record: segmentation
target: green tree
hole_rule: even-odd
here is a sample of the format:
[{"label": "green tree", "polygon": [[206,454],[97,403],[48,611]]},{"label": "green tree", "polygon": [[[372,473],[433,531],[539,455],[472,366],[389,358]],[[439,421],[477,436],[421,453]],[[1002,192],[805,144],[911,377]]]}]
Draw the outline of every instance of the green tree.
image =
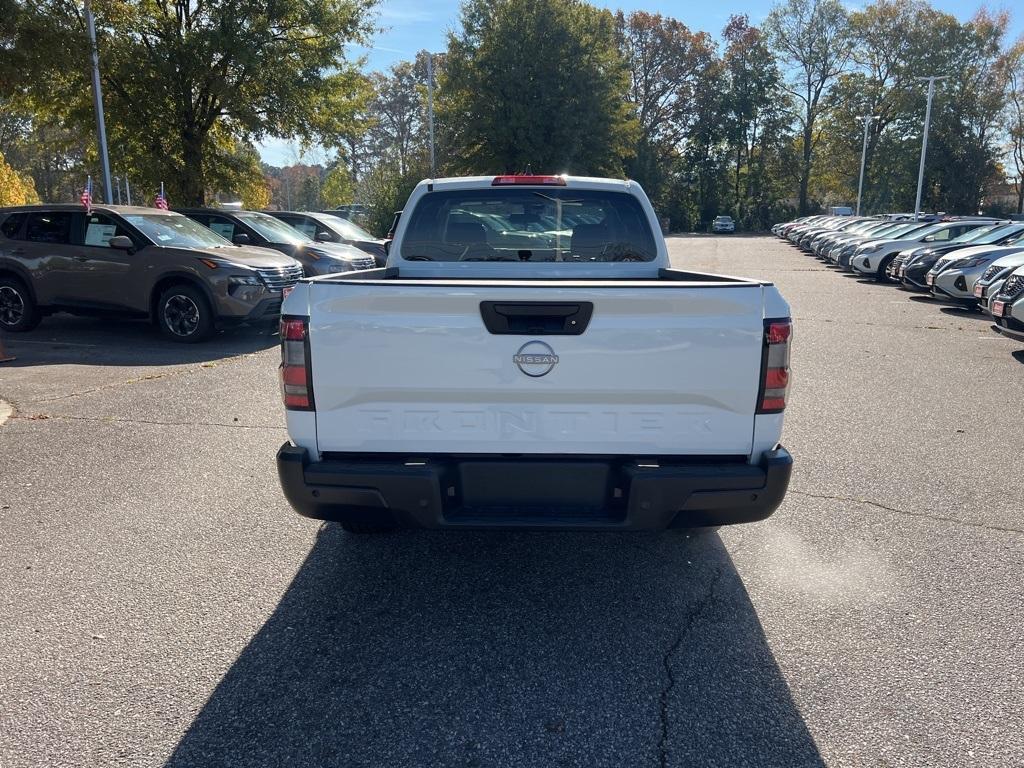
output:
[{"label": "green tree", "polygon": [[1007,139],[1007,148],[1014,175],[1012,181],[1017,196],[1016,213],[1024,213],[1024,37],[1007,52],[1003,65],[1007,84],[1007,101],[1003,117],[1003,124]]},{"label": "green tree", "polygon": [[332,207],[352,203],[354,198],[355,186],[347,167],[341,162],[336,162],[325,174],[321,190],[321,195],[325,206]]},{"label": "green tree", "polygon": [[808,205],[808,190],[815,148],[817,141],[816,124],[825,105],[824,98],[834,81],[846,68],[850,59],[851,39],[847,14],[840,0],[786,0],[773,8],[764,25],[771,44],[791,71],[788,89],[797,107],[796,116],[801,129],[801,157],[798,210],[801,215],[806,214]]},{"label": "green tree", "polygon": [[[240,4],[231,0],[178,0],[174,2],[124,2],[120,0],[96,0],[93,5],[96,14],[111,147],[147,188],[166,180],[169,196],[183,204],[201,204],[213,190],[226,188],[239,179],[231,175],[237,146],[272,134],[336,144],[352,129],[352,118],[366,90],[356,66],[345,58],[345,44],[366,39],[373,0],[277,0],[268,4]],[[93,127],[89,98],[87,50],[82,17],[74,0],[41,0],[33,5],[47,40],[62,45],[48,48],[49,65],[38,65],[39,75],[21,84],[38,99],[64,104],[63,120],[91,134]],[[18,39],[21,52],[32,38]]]},{"label": "green tree", "polygon": [[735,217],[751,226],[763,226],[765,206],[769,206],[773,193],[770,170],[779,165],[773,155],[785,144],[786,102],[781,76],[765,37],[758,28],[750,25],[747,16],[732,16],[723,33],[727,45],[722,58],[727,85],[723,101],[724,128],[731,162],[732,203]]},{"label": "green tree", "polygon": [[[976,212],[985,187],[999,174],[997,128],[1005,100],[1006,81],[1001,50],[1007,18],[981,13],[966,23],[915,0],[880,0],[849,16],[854,37],[853,57],[857,69],[841,76],[832,94],[832,113],[828,119],[827,153],[831,166],[843,168],[851,198],[855,195],[861,148],[862,124],[855,118],[866,113],[879,116],[870,126],[865,179],[864,211],[913,209],[925,105],[924,86],[917,78],[923,75],[944,75],[948,78],[937,86],[933,107],[922,206],[928,210]],[[814,180],[821,194],[827,194],[821,177]]]},{"label": "green tree", "polygon": [[569,172],[619,175],[623,170],[623,158],[631,155],[636,135],[636,121],[626,100],[630,74],[616,46],[613,15],[579,0],[466,0],[462,7],[460,32],[450,34],[445,69],[440,79],[438,110],[446,132],[447,162],[455,172],[517,172],[530,167],[537,172]]}]

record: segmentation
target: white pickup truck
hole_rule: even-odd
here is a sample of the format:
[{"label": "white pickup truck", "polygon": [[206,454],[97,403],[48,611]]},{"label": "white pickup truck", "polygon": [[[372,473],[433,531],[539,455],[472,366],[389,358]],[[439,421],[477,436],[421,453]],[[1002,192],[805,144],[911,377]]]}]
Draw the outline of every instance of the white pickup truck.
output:
[{"label": "white pickup truck", "polygon": [[790,308],[770,282],[672,270],[654,210],[635,182],[581,177],[520,175],[426,180],[409,196],[384,268],[301,280],[286,298],[282,312],[282,390],[290,439],[277,453],[279,475],[286,498],[301,515],[340,522],[347,531],[370,532],[397,526],[436,528],[560,528],[612,530],[715,526],[764,519],[780,505],[789,483],[793,458],[779,444],[789,379]]}]

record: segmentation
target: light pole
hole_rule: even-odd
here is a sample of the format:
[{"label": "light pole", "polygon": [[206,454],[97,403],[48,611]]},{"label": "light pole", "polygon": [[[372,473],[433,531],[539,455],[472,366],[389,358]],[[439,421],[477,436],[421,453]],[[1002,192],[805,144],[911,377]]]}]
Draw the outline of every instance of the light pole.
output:
[{"label": "light pole", "polygon": [[109,205],[114,203],[110,172],[100,76],[98,50],[97,46],[94,19],[91,9],[90,0],[84,0],[84,9],[91,49],[93,95],[99,145],[104,183],[104,194]]},{"label": "light pole", "polygon": [[427,56],[428,98],[428,120],[429,132],[430,166],[431,178],[435,177],[435,148],[434,125],[434,110],[433,103],[434,89],[433,66],[433,54],[428,51]]},{"label": "light pole", "polygon": [[862,157],[861,161],[856,211],[856,216],[860,215],[865,168],[869,126],[871,121],[879,118],[879,115],[866,115],[858,118],[864,122],[864,128],[862,152]]},{"label": "light pole", "polygon": [[915,208],[915,222],[919,219],[921,203],[927,146],[930,123],[930,119],[931,109],[935,86],[936,81],[947,79],[948,76],[931,76],[915,78],[915,79],[928,82],[927,102],[918,180]]}]

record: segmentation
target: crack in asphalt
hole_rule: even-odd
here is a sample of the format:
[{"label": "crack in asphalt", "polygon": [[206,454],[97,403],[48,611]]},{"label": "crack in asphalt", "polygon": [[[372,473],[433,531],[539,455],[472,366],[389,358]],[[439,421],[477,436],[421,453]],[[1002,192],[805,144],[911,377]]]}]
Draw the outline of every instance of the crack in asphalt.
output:
[{"label": "crack in asphalt", "polygon": [[[683,641],[690,633],[699,619],[703,616],[713,599],[715,591],[728,566],[724,563],[715,573],[704,597],[697,602],[688,619],[662,657],[662,663],[666,673],[667,683],[660,693],[660,702],[659,715],[661,732],[658,747],[659,768],[667,768],[669,756],[668,751],[669,725],[669,698],[676,682],[671,665],[672,659],[680,647]],[[736,556],[752,538],[748,535],[743,537],[732,550],[726,549],[729,562],[734,562]]]},{"label": "crack in asphalt", "polygon": [[678,650],[684,640],[712,602],[716,588],[725,571],[724,565],[716,571],[705,595],[696,605],[686,622],[662,657],[662,662],[667,678],[667,683],[662,689],[660,695],[660,727],[661,731],[658,747],[659,768],[667,768],[669,756],[668,749],[669,727],[669,698],[676,682],[672,667],[672,658]]},{"label": "crack in asphalt", "polygon": [[1023,534],[1024,529],[973,522],[925,512],[915,512],[888,506],[884,504],[868,499],[840,495],[818,494],[790,489],[787,493],[823,500],[843,501],[871,506],[893,513],[910,517],[954,524],[967,527],[992,531]]},{"label": "crack in asphalt", "polygon": [[32,421],[59,420],[68,420],[92,422],[165,426],[199,426],[257,430],[277,430],[286,431],[287,427],[271,425],[250,425],[238,423],[207,422],[201,421],[194,422],[180,421],[163,421],[106,417],[93,417],[64,415],[33,414],[29,415],[14,415],[11,420]]}]

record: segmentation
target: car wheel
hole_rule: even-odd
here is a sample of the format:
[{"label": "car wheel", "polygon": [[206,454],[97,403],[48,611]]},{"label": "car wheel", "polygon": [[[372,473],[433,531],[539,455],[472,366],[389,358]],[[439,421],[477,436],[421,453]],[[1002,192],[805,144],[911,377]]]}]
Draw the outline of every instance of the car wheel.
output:
[{"label": "car wheel", "polygon": [[168,288],[161,294],[156,306],[156,322],[162,334],[170,340],[181,343],[194,343],[205,340],[213,333],[214,327],[213,314],[208,301],[199,288],[185,284],[177,284]]},{"label": "car wheel", "polygon": [[886,272],[894,259],[894,258],[884,259],[881,264],[880,264],[876,273],[876,280],[880,282],[887,282],[888,278]]},{"label": "car wheel", "polygon": [[11,332],[23,332],[30,331],[38,325],[41,319],[41,315],[29,291],[23,282],[15,278],[1,277],[0,282],[0,329]]}]

